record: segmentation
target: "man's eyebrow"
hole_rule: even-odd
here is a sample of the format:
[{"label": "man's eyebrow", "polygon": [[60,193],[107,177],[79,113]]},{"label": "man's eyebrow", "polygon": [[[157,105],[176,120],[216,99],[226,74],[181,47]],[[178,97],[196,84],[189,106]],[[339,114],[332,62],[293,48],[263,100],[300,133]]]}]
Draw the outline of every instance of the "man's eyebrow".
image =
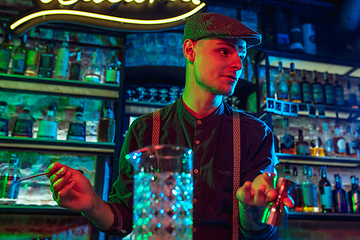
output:
[{"label": "man's eyebrow", "polygon": [[224,41],[225,42],[219,42],[214,45],[226,45],[232,48],[237,51],[239,51],[239,53],[246,54],[246,48],[242,47],[243,46],[238,46],[238,49],[236,49],[237,44],[236,46],[236,44],[232,44]]}]

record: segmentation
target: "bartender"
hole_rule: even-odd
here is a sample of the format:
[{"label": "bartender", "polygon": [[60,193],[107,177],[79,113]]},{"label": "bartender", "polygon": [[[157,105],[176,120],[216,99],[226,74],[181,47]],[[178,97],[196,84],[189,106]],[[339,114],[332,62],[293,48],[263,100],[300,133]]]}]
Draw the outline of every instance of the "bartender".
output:
[{"label": "bartender", "polygon": [[[242,71],[242,60],[246,57],[247,49],[261,43],[261,35],[234,18],[214,13],[199,13],[189,18],[184,29],[183,50],[186,61],[186,82],[182,96],[174,103],[162,108],[156,118],[154,113],[146,114],[136,119],[130,126],[120,153],[118,179],[114,182],[108,202],[102,201],[96,194],[87,178],[76,170],[59,163],[52,164],[48,169],[53,197],[60,207],[79,212],[92,221],[97,228],[107,234],[123,237],[132,232],[133,185],[134,168],[125,160],[126,154],[152,144],[153,124],[160,124],[160,130],[158,134],[159,144],[175,144],[193,149],[194,158],[194,179],[193,240],[230,240],[239,233],[238,239],[277,239],[277,227],[261,223],[260,218],[265,207],[278,196],[271,182],[276,174],[275,166],[278,162],[273,145],[273,135],[271,129],[262,121],[241,111],[235,110],[222,100],[224,96],[232,95]],[[233,200],[234,177],[238,176],[239,188],[234,189],[237,197]],[[294,207],[291,197],[285,197],[282,202],[289,207]],[[237,225],[233,224],[233,213],[236,213]],[[234,166],[234,161],[240,161],[239,168]]]}]

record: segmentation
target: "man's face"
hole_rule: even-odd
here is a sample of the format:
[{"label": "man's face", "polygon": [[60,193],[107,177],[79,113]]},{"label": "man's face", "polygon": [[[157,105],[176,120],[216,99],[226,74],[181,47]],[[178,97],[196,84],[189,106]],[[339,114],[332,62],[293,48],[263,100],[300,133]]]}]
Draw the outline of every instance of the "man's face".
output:
[{"label": "man's face", "polygon": [[205,90],[217,95],[232,95],[242,71],[242,61],[246,56],[246,42],[241,39],[235,38],[209,38],[207,39],[203,39],[196,42],[195,53],[194,68],[195,82],[205,89]]}]

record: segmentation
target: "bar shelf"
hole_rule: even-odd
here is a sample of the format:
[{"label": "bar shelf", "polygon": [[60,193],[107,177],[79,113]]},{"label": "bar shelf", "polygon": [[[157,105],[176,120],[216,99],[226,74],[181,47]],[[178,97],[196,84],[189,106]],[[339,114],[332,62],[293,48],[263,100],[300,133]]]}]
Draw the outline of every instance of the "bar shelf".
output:
[{"label": "bar shelf", "polygon": [[289,216],[288,214],[290,220],[318,220],[343,221],[360,221],[360,214],[358,213],[313,213],[295,212],[289,212]]},{"label": "bar shelf", "polygon": [[352,167],[358,167],[360,164],[360,158],[350,157],[326,157],[328,156],[322,157],[318,156],[296,155],[279,153],[275,153],[281,163],[290,162],[288,163],[295,164],[317,165],[335,166]]}]

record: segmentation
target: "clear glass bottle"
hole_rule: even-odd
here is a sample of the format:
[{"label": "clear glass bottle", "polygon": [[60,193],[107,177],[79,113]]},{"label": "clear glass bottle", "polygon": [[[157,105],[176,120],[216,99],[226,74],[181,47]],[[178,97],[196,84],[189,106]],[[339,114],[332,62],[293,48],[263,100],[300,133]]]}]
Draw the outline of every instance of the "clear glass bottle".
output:
[{"label": "clear glass bottle", "polygon": [[55,57],[53,51],[53,43],[51,42],[47,42],[46,45],[46,50],[40,54],[39,66],[38,73],[38,77],[47,78],[52,78],[54,65],[54,59]]},{"label": "clear glass bottle", "polygon": [[339,84],[338,75],[336,74],[334,74],[334,80],[335,84],[334,88],[335,94],[335,102],[337,106],[344,106],[345,104],[344,91],[343,87]]},{"label": "clear glass bottle", "polygon": [[313,185],[310,180],[311,180],[312,174],[311,169],[309,172],[309,168],[307,165],[303,165],[303,174],[304,178],[302,186],[303,195],[304,207],[303,211],[306,212],[314,212],[314,205],[315,207],[314,198],[314,189]]},{"label": "clear glass bottle", "polygon": [[114,54],[111,58],[111,60],[109,65],[107,68],[106,74],[105,83],[110,84],[119,84],[120,82],[120,63],[117,58]]},{"label": "clear glass bottle", "polygon": [[10,44],[10,40],[11,38],[9,34],[4,34],[4,38],[0,45],[0,73],[7,73],[9,68],[9,65],[12,53],[12,47]]},{"label": "clear glass bottle", "polygon": [[360,213],[360,207],[359,192],[357,189],[356,181],[356,177],[355,176],[351,176],[350,178],[351,184],[351,190],[349,191],[348,192],[349,209],[351,213]]},{"label": "clear glass bottle", "polygon": [[335,92],[333,84],[330,83],[329,74],[330,73],[326,72],[324,74],[325,83],[324,86],[325,100],[325,104],[330,105],[335,105]]},{"label": "clear glass bottle", "polygon": [[326,166],[322,166],[320,169],[320,174],[321,178],[319,182],[319,186],[320,204],[321,205],[320,208],[321,212],[325,213],[329,213],[333,212],[332,193],[331,184],[329,180],[327,178],[327,173]]},{"label": "clear glass bottle", "polygon": [[74,117],[72,122],[70,122],[69,128],[67,134],[67,140],[73,140],[82,141],[86,141],[86,122],[82,116],[83,112],[83,108],[81,107],[77,107],[76,109],[76,113]]},{"label": "clear glass bottle", "polygon": [[38,131],[37,138],[42,139],[51,139],[56,140],[57,138],[57,127],[58,125],[56,120],[54,116],[55,114],[55,106],[53,106],[49,105],[47,110],[47,114],[44,118],[44,119],[40,121]]},{"label": "clear glass bottle", "polygon": [[28,48],[27,58],[26,63],[24,75],[27,76],[31,76],[35,77],[37,76],[37,72],[39,53],[38,35],[38,31],[35,31],[36,33],[34,42]]},{"label": "clear glass bottle", "polygon": [[81,80],[82,75],[83,65],[81,58],[82,57],[82,53],[81,49],[77,48],[75,52],[76,56],[76,60],[71,62],[70,67],[69,81],[70,80],[74,80],[78,81]]},{"label": "clear glass bottle", "polygon": [[115,123],[114,114],[113,110],[111,106],[105,106],[103,110],[103,117],[99,120],[97,134],[97,141],[100,142],[110,142],[110,143],[114,142],[115,134]]},{"label": "clear glass bottle", "polygon": [[6,113],[6,109],[7,103],[8,102],[2,101],[0,103],[0,136],[8,136],[8,125],[9,119]]},{"label": "clear glass bottle", "polygon": [[347,83],[346,81],[347,96],[346,101],[346,105],[349,107],[357,107],[357,99],[356,94],[357,90],[356,87],[351,88],[351,83],[349,80]]},{"label": "clear glass bottle", "polygon": [[281,138],[281,145],[280,145],[282,154],[283,153],[292,154],[296,154],[294,139],[294,136],[290,134],[289,127],[289,120],[288,118],[284,118],[283,121],[283,134]]},{"label": "clear glass bottle", "polygon": [[313,101],[314,104],[324,104],[324,90],[323,86],[318,80],[318,75],[317,71],[313,71],[313,81],[312,85]]},{"label": "clear glass bottle", "polygon": [[307,81],[306,70],[302,70],[302,82],[300,84],[301,97],[301,101],[304,103],[312,103],[312,92],[311,85],[309,81]]},{"label": "clear glass bottle", "polygon": [[12,131],[12,137],[23,137],[32,138],[33,134],[33,127],[35,120],[30,114],[30,110],[28,107],[24,107],[23,112],[24,113],[19,114],[15,121]]},{"label": "clear glass bottle", "polygon": [[323,123],[323,138],[325,142],[325,147],[324,145],[326,152],[326,156],[334,156],[334,142],[333,137],[330,130],[328,129],[328,125],[327,123]]},{"label": "clear glass bottle", "polygon": [[356,152],[351,156],[355,157],[358,157],[359,159],[360,155],[360,127],[356,127],[355,134],[353,140],[350,142],[349,147],[353,150],[351,151]]},{"label": "clear glass bottle", "polygon": [[19,180],[21,176],[18,166],[19,162],[19,159],[16,154],[12,154],[9,162],[7,167],[6,167],[1,171],[0,176],[0,198],[7,199],[17,199],[20,187],[19,183],[15,184],[11,184],[11,182]]},{"label": "clear glass bottle", "polygon": [[291,62],[290,67],[289,83],[290,89],[290,101],[293,102],[300,103],[301,101],[301,92],[300,87],[299,80],[296,75],[295,64]]},{"label": "clear glass bottle", "polygon": [[334,208],[334,212],[339,213],[348,213],[348,206],[347,195],[345,191],[342,187],[341,183],[341,179],[339,175],[337,174],[334,175],[335,179],[335,187],[332,191],[333,204]]},{"label": "clear glass bottle", "polygon": [[303,199],[302,182],[300,179],[297,167],[295,166],[293,169],[293,180],[296,184],[291,194],[291,196],[293,199],[295,203],[294,210],[297,212],[303,212],[304,204]]},{"label": "clear glass bottle", "polygon": [[100,83],[101,81],[102,72],[102,68],[101,64],[97,63],[97,53],[95,52],[93,52],[92,57],[92,61],[88,64],[84,73],[84,80],[85,82],[89,82]]},{"label": "clear glass bottle", "polygon": [[67,79],[68,70],[70,53],[69,44],[68,46],[69,39],[69,35],[67,32],[65,38],[65,41],[63,41],[61,46],[58,50],[57,55],[55,68],[55,72],[54,77],[57,79]]},{"label": "clear glass bottle", "polygon": [[279,74],[276,81],[277,83],[277,87],[276,91],[277,95],[277,99],[287,101],[289,101],[289,90],[288,81],[284,72],[282,63],[280,60],[279,65]]},{"label": "clear glass bottle", "polygon": [[315,123],[311,125],[311,128],[309,134],[311,139],[310,144],[311,148],[310,149],[310,155],[313,156],[325,156],[324,150],[322,146],[322,141],[318,134],[317,126]]},{"label": "clear glass bottle", "polygon": [[296,154],[299,155],[310,155],[310,147],[308,142],[306,141],[304,141],[303,132],[302,128],[301,130],[300,128],[298,131],[298,141],[296,143]]},{"label": "clear glass bottle", "polygon": [[[264,82],[262,86],[263,102],[266,103],[266,99],[269,98],[275,98],[276,92],[277,79],[279,72],[279,66],[276,70],[272,69],[270,75],[270,80],[269,82],[266,78],[266,76],[264,76]],[[268,97],[267,93],[267,83],[270,82],[270,93]],[[282,69],[282,65],[281,63],[281,67]]]},{"label": "clear glass bottle", "polygon": [[22,38],[22,40],[19,46],[17,46],[14,50],[14,54],[12,62],[11,74],[16,74],[23,75],[25,70],[26,61],[27,55],[27,49],[26,45],[27,39],[27,34],[24,34]]},{"label": "clear glass bottle", "polygon": [[346,155],[346,141],[342,134],[341,135],[340,127],[339,125],[335,125],[335,135],[333,139],[334,143],[334,153],[338,155]]}]

